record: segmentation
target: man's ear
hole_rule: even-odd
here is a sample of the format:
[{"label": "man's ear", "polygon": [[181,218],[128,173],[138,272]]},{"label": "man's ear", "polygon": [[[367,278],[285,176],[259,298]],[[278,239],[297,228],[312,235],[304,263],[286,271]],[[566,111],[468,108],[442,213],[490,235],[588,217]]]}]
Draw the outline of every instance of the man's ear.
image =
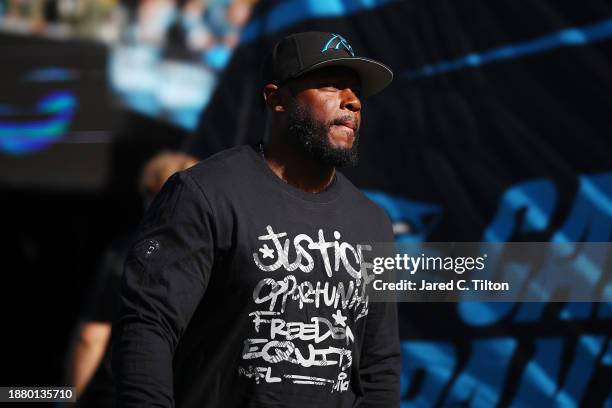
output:
[{"label": "man's ear", "polygon": [[280,93],[280,89],[277,85],[269,83],[265,85],[263,91],[263,97],[266,105],[270,108],[272,112],[284,112],[285,108]]}]

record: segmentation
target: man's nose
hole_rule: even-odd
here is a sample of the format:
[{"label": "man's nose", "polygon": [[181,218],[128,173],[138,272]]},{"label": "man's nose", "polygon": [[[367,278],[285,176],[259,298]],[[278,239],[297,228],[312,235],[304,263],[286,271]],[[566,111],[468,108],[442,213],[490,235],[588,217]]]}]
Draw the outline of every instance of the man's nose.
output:
[{"label": "man's nose", "polygon": [[359,112],[361,109],[361,102],[355,91],[349,87],[342,89],[342,96],[341,94],[342,102],[341,108],[345,108],[353,112]]}]

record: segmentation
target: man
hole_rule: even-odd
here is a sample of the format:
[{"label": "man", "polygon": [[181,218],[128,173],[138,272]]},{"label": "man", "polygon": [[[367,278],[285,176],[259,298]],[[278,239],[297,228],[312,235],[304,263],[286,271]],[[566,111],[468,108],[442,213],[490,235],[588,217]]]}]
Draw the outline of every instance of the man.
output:
[{"label": "man", "polygon": [[140,237],[127,261],[123,280],[122,307],[114,353],[119,406],[242,407],[399,407],[399,372],[400,360],[396,310],[394,303],[368,303],[360,268],[371,242],[391,242],[393,238],[387,216],[334,168],[356,164],[361,114],[361,99],[384,89],[392,79],[392,72],[381,63],[356,56],[347,41],[337,34],[313,32],[290,35],[276,45],[264,66],[263,96],[269,115],[266,145],[237,147],[222,152],[171,178],[152,204],[141,225]]}]

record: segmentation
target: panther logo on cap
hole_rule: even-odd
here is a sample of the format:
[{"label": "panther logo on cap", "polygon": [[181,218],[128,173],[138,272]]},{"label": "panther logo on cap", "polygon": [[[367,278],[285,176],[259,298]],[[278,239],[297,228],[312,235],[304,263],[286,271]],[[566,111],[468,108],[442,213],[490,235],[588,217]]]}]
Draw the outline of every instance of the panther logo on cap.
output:
[{"label": "panther logo on cap", "polygon": [[339,50],[342,46],[351,56],[355,56],[353,49],[345,38],[338,34],[333,34],[332,36],[322,48],[321,53],[325,52],[331,49]]}]

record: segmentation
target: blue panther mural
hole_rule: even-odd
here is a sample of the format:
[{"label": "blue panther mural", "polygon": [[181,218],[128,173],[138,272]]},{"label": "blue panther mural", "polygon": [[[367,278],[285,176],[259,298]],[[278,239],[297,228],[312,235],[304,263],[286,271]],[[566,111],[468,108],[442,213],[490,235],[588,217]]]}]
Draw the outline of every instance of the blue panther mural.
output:
[{"label": "blue panther mural", "polygon": [[[440,405],[445,406],[466,405],[476,407],[497,406],[504,397],[506,404],[513,406],[579,406],[585,399],[585,391],[596,382],[594,375],[612,370],[612,342],[608,330],[600,330],[612,320],[612,305],[608,303],[568,303],[557,309],[555,316],[545,315],[550,305],[545,303],[494,303],[465,302],[454,304],[457,316],[465,327],[466,337],[444,341],[418,340],[402,341],[403,365],[402,377],[403,407]],[[515,241],[528,233],[547,230],[558,201],[558,196],[554,182],[546,179],[533,179],[513,185],[502,194],[497,212],[483,233],[483,242]],[[570,210],[561,226],[550,235],[550,241],[609,241],[612,236],[612,172],[582,175]],[[398,240],[419,241],[428,238],[423,223],[431,211],[440,212],[440,207],[430,203],[420,203],[378,192],[368,191],[367,195],[385,209],[394,223],[409,223],[417,227],[411,237],[399,235]],[[591,400],[598,405],[612,406],[612,394],[606,395],[603,387]],[[597,330],[573,331],[568,329],[574,325],[578,326],[586,322],[595,322]],[[567,330],[550,332],[550,320],[555,320]],[[508,333],[498,333],[496,329],[502,325]],[[610,379],[603,383],[610,394]],[[469,335],[475,328],[480,335]]]}]

